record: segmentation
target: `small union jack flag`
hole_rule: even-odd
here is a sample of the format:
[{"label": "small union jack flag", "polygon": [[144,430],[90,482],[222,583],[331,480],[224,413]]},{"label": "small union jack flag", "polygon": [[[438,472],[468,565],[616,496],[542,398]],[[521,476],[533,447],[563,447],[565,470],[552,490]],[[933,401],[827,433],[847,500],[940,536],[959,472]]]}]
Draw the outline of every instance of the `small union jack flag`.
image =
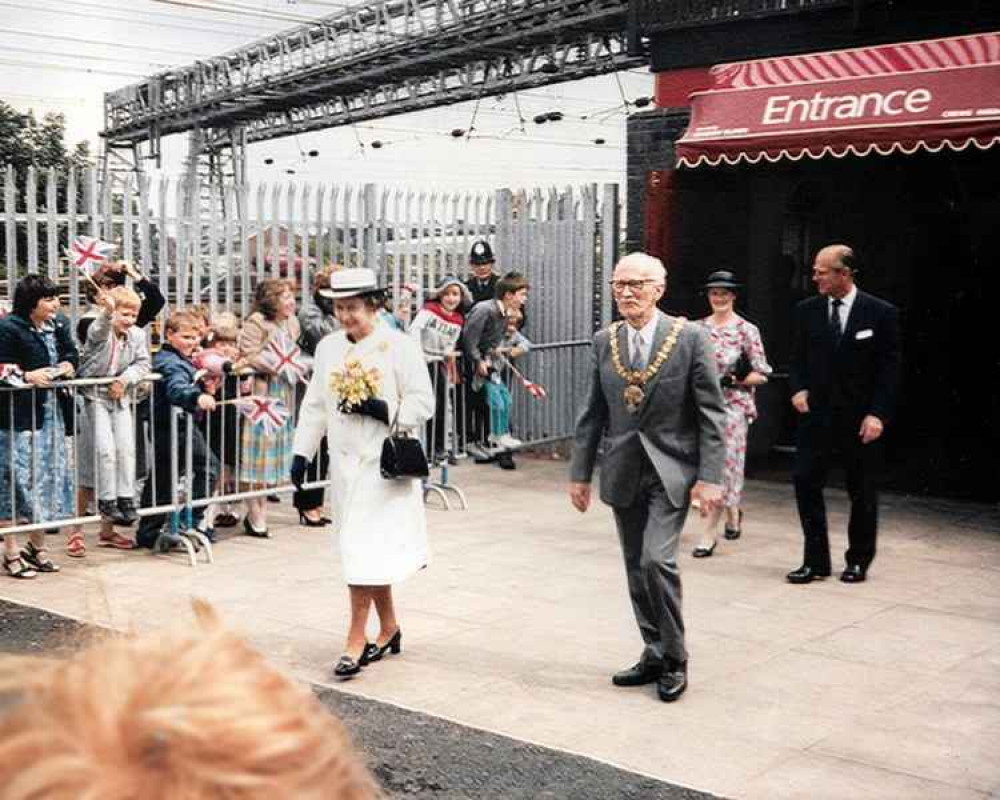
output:
[{"label": "small union jack flag", "polygon": [[509,358],[504,357],[503,361],[513,374],[517,378],[528,393],[537,399],[543,399],[547,398],[547,392],[543,386],[530,380],[519,370],[515,367]]},{"label": "small union jack flag", "polygon": [[547,398],[547,393],[545,389],[542,385],[533,382],[529,380],[523,379],[523,385],[527,392],[534,397],[540,399]]},{"label": "small union jack flag", "polygon": [[290,384],[307,381],[311,360],[284,331],[278,330],[268,341],[265,345],[260,356],[267,368]]},{"label": "small union jack flag", "polygon": [[92,237],[84,236],[79,236],[72,242],[67,254],[74,267],[82,270],[88,275],[92,275],[101,264],[117,249],[115,245]]},{"label": "small union jack flag", "polygon": [[241,413],[246,417],[251,424],[262,426],[268,435],[274,434],[284,426],[291,415],[290,411],[283,401],[275,398],[256,396],[251,396],[239,399],[238,407]]}]

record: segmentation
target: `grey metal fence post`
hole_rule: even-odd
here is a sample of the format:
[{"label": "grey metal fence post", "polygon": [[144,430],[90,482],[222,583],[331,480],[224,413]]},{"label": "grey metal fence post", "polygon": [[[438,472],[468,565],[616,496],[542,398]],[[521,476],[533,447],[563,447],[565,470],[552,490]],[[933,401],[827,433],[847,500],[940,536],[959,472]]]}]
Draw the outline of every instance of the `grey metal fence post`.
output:
[{"label": "grey metal fence post", "polygon": [[379,267],[377,259],[375,236],[375,226],[378,210],[375,184],[369,183],[363,185],[363,199],[361,204],[362,217],[359,221],[361,237],[359,244],[362,249],[361,257],[358,266],[364,266],[378,273]]},{"label": "grey metal fence post", "polygon": [[495,192],[495,256],[497,260],[497,267],[500,274],[504,274],[516,268],[514,261],[513,222],[513,211],[512,192],[508,189],[500,189]]},{"label": "grey metal fence post", "polygon": [[600,259],[597,265],[595,276],[593,326],[595,331],[608,325],[611,320],[611,300],[608,282],[618,258],[619,250],[620,212],[618,184],[608,183],[603,185],[600,219]]}]

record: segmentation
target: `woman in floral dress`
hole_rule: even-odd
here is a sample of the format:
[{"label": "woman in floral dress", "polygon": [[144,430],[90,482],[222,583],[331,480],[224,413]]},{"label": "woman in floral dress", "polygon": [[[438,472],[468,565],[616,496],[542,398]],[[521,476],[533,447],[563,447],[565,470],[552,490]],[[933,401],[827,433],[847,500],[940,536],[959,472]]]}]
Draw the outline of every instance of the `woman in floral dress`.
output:
[{"label": "woman in floral dress", "polygon": [[[80,358],[67,318],[59,312],[58,288],[45,276],[28,274],[15,287],[12,313],[0,320],[0,363],[6,366],[5,373],[18,376],[13,385],[32,387],[0,392],[0,526],[22,523],[56,522],[74,516],[75,508],[71,464],[65,432],[72,423],[71,401],[60,389],[50,388],[53,382],[73,377]],[[25,547],[19,551],[17,539],[14,534],[4,535],[3,572],[14,578],[33,578],[39,573],[55,573],[60,569],[48,556],[44,531],[30,532]]]},{"label": "woman in floral dress", "polygon": [[714,347],[716,362],[726,402],[727,414],[725,430],[726,458],[724,472],[723,507],[708,516],[701,540],[693,552],[694,557],[710,557],[717,544],[716,533],[724,512],[726,518],[725,539],[735,540],[741,536],[742,511],[740,507],[743,485],[748,428],[757,416],[753,387],[764,384],[772,370],[766,359],[759,329],[734,311],[736,292],[740,287],[733,273],[724,270],[711,273],[704,287],[713,313],[700,322],[708,331]]}]

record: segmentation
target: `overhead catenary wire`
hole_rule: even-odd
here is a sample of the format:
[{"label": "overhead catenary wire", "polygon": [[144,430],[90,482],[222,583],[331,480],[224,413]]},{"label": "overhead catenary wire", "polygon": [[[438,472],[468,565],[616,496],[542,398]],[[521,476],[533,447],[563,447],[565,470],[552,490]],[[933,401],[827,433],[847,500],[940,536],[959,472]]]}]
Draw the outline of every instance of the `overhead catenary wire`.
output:
[{"label": "overhead catenary wire", "polygon": [[0,64],[31,69],[79,72],[90,74],[96,74],[129,78],[144,77],[143,73],[116,71],[66,65],[48,64],[26,61],[21,61],[0,58]]},{"label": "overhead catenary wire", "polygon": [[61,41],[91,46],[113,48],[117,50],[136,50],[144,52],[152,51],[161,52],[180,57],[202,59],[208,54],[190,51],[178,50],[174,48],[162,48],[151,45],[137,45],[118,42],[102,41],[62,35],[54,33],[41,31],[30,31],[7,28],[0,30],[0,36],[17,36],[31,38],[47,39],[55,41]]},{"label": "overhead catenary wire", "polygon": [[[226,36],[240,39],[244,41],[253,36],[260,38],[267,34],[263,30],[254,34],[208,29],[202,26],[131,19],[126,17],[95,13],[83,10],[73,11],[66,11],[38,6],[0,0],[0,7],[5,7],[62,16],[71,15],[83,18],[90,21],[96,20],[126,23],[130,25],[141,25],[161,29],[166,28],[199,33],[203,35]],[[61,2],[61,0],[46,0],[50,2]]]},{"label": "overhead catenary wire", "polygon": [[[120,11],[146,17],[165,18],[169,20],[174,20],[178,18],[176,14],[172,14],[168,11],[154,10],[147,10],[131,7],[122,8],[120,3],[100,3],[93,0],[40,0],[43,2],[74,6],[82,6],[112,11]],[[211,20],[211,24],[216,24],[233,29],[243,29],[250,33],[261,32],[265,35],[270,28],[268,25],[250,20],[242,24],[225,19],[223,20]]]},{"label": "overhead catenary wire", "polygon": [[248,5],[232,2],[218,2],[207,3],[202,0],[152,0],[156,3],[198,9],[215,13],[236,14],[243,16],[249,15],[277,21],[288,22],[299,25],[323,24],[321,19],[299,15],[295,15],[278,12],[272,12],[262,9],[256,9]]},{"label": "overhead catenary wire", "polygon": [[[171,68],[172,64],[163,62],[145,61],[118,58],[110,56],[104,56],[88,54],[58,52],[60,53],[49,53],[46,57],[55,58],[74,59],[138,65],[144,65],[153,66],[161,68]],[[33,48],[24,48],[7,45],[3,45],[3,52],[16,52],[37,54],[37,49]]]}]

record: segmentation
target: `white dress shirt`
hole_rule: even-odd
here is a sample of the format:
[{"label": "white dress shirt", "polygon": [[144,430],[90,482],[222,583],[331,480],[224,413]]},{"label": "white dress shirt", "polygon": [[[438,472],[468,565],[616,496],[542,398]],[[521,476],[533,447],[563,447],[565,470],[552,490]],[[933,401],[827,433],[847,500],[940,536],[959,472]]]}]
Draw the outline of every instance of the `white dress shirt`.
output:
[{"label": "white dress shirt", "polygon": [[[841,304],[838,310],[840,318],[840,328],[842,334],[845,331],[851,308],[857,296],[857,290],[856,286],[852,286],[850,292],[841,299]],[[828,321],[832,316],[834,298],[831,296],[828,303]]]},{"label": "white dress shirt", "polygon": [[640,337],[639,349],[643,358],[642,364],[644,368],[649,365],[654,336],[659,320],[659,314],[654,314],[650,321],[645,324],[642,328],[636,329],[629,324],[628,331],[629,359],[631,360],[636,348],[636,338]]}]

